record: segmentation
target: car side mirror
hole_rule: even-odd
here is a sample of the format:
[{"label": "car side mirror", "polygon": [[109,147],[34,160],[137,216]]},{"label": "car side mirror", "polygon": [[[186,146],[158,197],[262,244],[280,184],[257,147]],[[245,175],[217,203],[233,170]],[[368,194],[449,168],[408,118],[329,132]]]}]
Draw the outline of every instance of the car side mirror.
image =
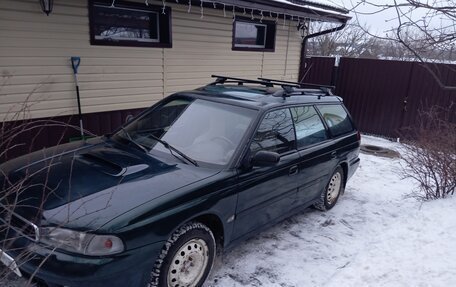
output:
[{"label": "car side mirror", "polygon": [[126,116],[125,123],[128,123],[134,118],[132,114],[130,114]]},{"label": "car side mirror", "polygon": [[280,159],[280,155],[279,154],[275,152],[267,151],[261,150],[263,151],[258,151],[253,157],[251,162],[252,166],[272,166],[278,163]]}]

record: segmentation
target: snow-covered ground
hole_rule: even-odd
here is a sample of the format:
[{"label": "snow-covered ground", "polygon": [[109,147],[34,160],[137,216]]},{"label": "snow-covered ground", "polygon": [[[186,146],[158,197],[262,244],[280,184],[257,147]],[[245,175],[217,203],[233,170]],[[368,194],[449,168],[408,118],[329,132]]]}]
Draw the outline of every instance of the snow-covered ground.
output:
[{"label": "snow-covered ground", "polygon": [[[284,287],[308,287],[319,286],[335,287],[404,286],[408,287],[441,286],[449,287],[456,286],[456,197],[423,203],[409,197],[414,183],[408,180],[402,180],[399,174],[400,160],[361,154],[361,164],[357,172],[349,182],[344,195],[333,209],[325,213],[310,209],[304,211],[265,231],[225,253],[217,261],[205,287],[271,286]],[[402,145],[374,137],[364,136],[361,142],[399,150]],[[14,280],[1,286],[22,286],[24,281]]]},{"label": "snow-covered ground", "polygon": [[[409,180],[403,180],[399,174],[400,160],[361,154],[361,164],[357,172],[349,182],[344,195],[333,209],[325,213],[309,209],[263,232],[227,253],[216,263],[215,268],[206,286],[211,287],[258,286],[302,287],[311,286],[456,286],[456,197],[424,203],[408,196],[412,190],[414,183]],[[399,150],[401,145],[373,137],[363,136],[363,144],[372,144]]]}]

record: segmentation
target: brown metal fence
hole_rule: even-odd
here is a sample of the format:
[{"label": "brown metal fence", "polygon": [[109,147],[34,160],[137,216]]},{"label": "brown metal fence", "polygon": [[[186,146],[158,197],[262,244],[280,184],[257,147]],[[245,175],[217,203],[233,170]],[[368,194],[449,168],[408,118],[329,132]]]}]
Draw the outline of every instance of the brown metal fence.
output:
[{"label": "brown metal fence", "polygon": [[325,85],[329,85],[334,80],[333,77],[335,58],[329,57],[313,57],[306,59],[305,66],[303,70],[303,77],[304,75],[303,81],[305,82]]},{"label": "brown metal fence", "polygon": [[321,58],[313,57],[307,59],[306,68],[310,69],[303,81],[311,83],[336,85],[336,94],[342,97],[361,131],[389,137],[398,137],[400,130],[406,127],[413,127],[417,120],[420,110],[424,110],[434,105],[449,107],[453,104],[452,114],[456,119],[456,90],[450,91],[442,89],[432,76],[428,69],[432,69],[445,85],[456,86],[456,65],[447,65],[441,64],[424,67],[421,63],[370,59],[341,58],[338,67],[334,69],[335,58]]}]

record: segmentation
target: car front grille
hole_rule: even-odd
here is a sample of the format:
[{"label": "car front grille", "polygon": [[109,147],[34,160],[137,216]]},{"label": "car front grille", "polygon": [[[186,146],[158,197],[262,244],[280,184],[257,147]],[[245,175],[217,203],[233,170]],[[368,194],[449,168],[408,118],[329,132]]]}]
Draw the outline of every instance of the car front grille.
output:
[{"label": "car front grille", "polygon": [[16,213],[12,211],[5,206],[0,203],[0,224],[5,226],[1,229],[6,229],[10,228],[20,235],[21,235],[32,241],[39,241],[39,230],[38,226]]}]

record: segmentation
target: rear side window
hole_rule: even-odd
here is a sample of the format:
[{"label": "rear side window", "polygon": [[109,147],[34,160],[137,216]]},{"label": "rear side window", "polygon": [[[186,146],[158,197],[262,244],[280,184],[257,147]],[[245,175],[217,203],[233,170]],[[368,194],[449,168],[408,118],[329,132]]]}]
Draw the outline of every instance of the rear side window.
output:
[{"label": "rear side window", "polygon": [[276,152],[280,154],[295,149],[295,133],[292,119],[289,108],[273,111],[266,114],[259,127],[251,144],[250,149],[253,155],[260,150],[264,150]]},{"label": "rear side window", "polygon": [[324,125],[320,117],[313,106],[304,106],[302,107],[291,108],[291,111],[295,125],[296,132],[297,144],[298,148],[300,148],[318,143],[324,141],[328,138],[326,132]]},{"label": "rear side window", "polygon": [[344,108],[340,105],[318,105],[317,107],[322,115],[324,120],[328,126],[330,131],[333,136],[337,136],[348,133],[354,130],[354,128],[349,118],[347,113]]}]

